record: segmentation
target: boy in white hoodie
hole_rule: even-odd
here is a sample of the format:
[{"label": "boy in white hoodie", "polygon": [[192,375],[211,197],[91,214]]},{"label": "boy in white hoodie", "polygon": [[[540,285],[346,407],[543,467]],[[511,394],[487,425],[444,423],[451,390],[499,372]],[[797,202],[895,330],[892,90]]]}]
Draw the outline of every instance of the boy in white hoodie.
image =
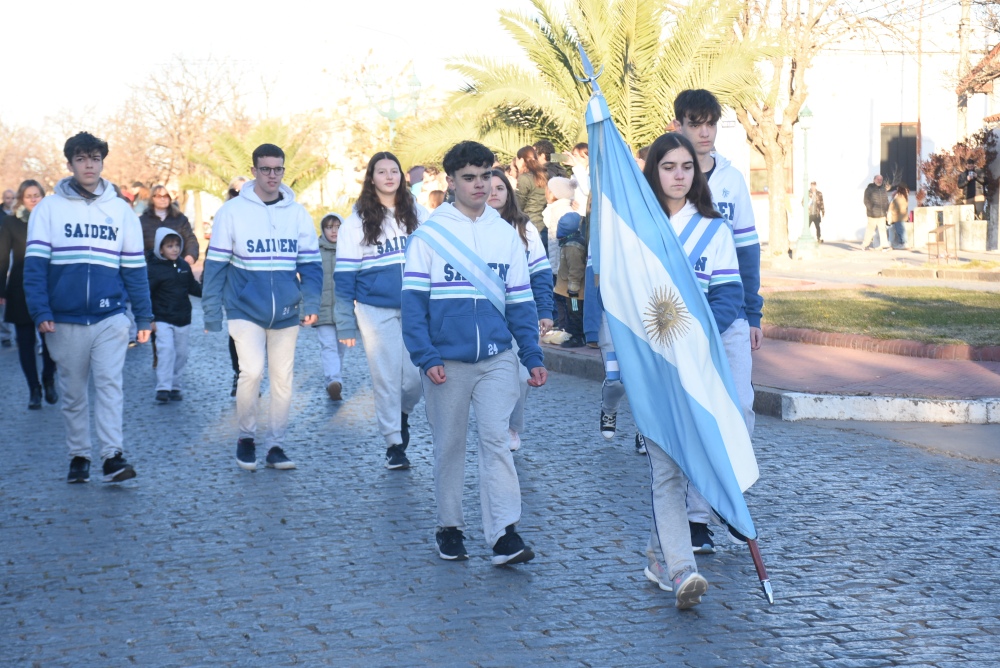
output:
[{"label": "boy in white hoodie", "polygon": [[519,396],[518,363],[511,342],[517,340],[519,359],[530,372],[529,386],[543,386],[547,376],[538,342],[538,316],[532,296],[524,246],[516,231],[486,202],[491,190],[493,153],[480,143],[465,141],[450,149],[443,159],[448,182],[455,192],[455,204],[443,204],[409,237],[402,293],[403,339],[413,363],[422,370],[427,415],[433,436],[435,492],[439,527],[436,538],[440,558],[447,560],[466,560],[462,504],[469,405],[475,410],[479,435],[479,476],[483,529],[495,565],[524,563],[535,555],[514,529],[521,515],[520,487],[509,443],[508,422]]},{"label": "boy in white hoodie", "polygon": [[255,179],[246,183],[237,197],[226,202],[216,215],[211,243],[206,258],[202,301],[206,331],[221,331],[223,303],[229,323],[229,332],[236,344],[240,367],[236,399],[238,424],[237,465],[247,471],[257,470],[255,443],[258,398],[266,351],[270,382],[267,467],[290,470],[296,466],[284,453],[283,448],[291,401],[294,359],[299,324],[309,327],[317,322],[323,274],[316,233],[311,216],[295,199],[293,191],[281,183],[284,172],[284,153],[277,145],[263,144],[254,150],[252,172]]},{"label": "boy in white hoodie", "polygon": [[[750,196],[743,176],[729,161],[713,150],[722,109],[719,101],[709,90],[683,90],[674,101],[675,126],[694,146],[700,168],[707,178],[714,205],[728,223],[733,235],[744,296],[743,305],[738,317],[721,335],[736,387],[746,427],[752,437],[755,420],[753,408],[754,394],[751,382],[752,361],[751,352],[759,349],[763,340],[761,325],[763,300],[759,293],[760,283],[760,248]],[[694,488],[689,487],[688,510],[693,545],[697,553],[715,553],[714,544],[707,526],[711,515],[711,507]]]}]

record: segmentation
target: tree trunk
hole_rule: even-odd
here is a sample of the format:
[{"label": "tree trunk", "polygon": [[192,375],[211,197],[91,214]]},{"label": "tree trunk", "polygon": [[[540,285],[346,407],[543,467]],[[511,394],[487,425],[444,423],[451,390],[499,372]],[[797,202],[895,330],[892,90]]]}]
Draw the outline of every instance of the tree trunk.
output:
[{"label": "tree trunk", "polygon": [[789,248],[788,239],[788,200],[786,176],[783,158],[780,154],[780,150],[769,150],[764,155],[767,172],[769,211],[769,230],[768,253],[773,256],[779,256],[786,255]]}]

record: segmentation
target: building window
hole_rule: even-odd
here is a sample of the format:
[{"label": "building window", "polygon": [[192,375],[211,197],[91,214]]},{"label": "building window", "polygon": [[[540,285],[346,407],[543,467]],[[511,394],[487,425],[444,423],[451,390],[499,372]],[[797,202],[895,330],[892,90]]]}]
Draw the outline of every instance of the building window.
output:
[{"label": "building window", "polygon": [[[751,148],[750,153],[750,170],[749,175],[750,179],[749,188],[752,195],[765,195],[769,193],[768,178],[768,171],[766,167],[764,156],[760,154],[756,149]],[[793,193],[793,165],[791,152],[786,156],[785,165],[786,193]]]},{"label": "building window", "polygon": [[911,191],[915,191],[917,186],[918,154],[918,127],[916,123],[895,123],[891,124],[882,124],[880,142],[880,172],[890,185],[905,183]]}]

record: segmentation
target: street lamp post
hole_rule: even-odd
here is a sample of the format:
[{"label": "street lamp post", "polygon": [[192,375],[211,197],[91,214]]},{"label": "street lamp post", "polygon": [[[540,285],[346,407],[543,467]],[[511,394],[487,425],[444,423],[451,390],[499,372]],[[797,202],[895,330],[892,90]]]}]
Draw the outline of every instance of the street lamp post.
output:
[{"label": "street lamp post", "polygon": [[799,124],[802,129],[803,145],[803,224],[801,233],[796,245],[795,258],[805,260],[815,258],[818,252],[818,244],[811,232],[810,226],[809,195],[808,154],[808,134],[812,121],[813,114],[806,105],[799,113]]},{"label": "street lamp post", "polygon": [[395,124],[398,119],[416,110],[421,88],[421,83],[414,72],[407,82],[410,99],[402,109],[396,107],[395,87],[390,87],[388,105],[384,110],[376,103],[375,98],[379,88],[373,77],[369,73],[365,78],[363,84],[364,93],[370,107],[387,120],[389,125],[389,142],[391,147],[394,142],[395,134]]}]

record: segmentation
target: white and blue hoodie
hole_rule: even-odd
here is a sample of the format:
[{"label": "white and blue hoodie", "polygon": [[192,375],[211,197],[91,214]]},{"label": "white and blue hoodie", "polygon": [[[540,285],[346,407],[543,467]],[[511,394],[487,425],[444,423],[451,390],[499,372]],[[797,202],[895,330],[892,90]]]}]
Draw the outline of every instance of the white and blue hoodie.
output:
[{"label": "white and blue hoodie", "polygon": [[29,221],[24,267],[24,289],[29,312],[36,325],[45,321],[89,325],[125,311],[126,294],[131,303],[139,330],[149,330],[152,316],[141,225],[128,202],[118,197],[110,183],[102,179],[94,199],[86,199],[70,186],[72,179],[66,178],[58,183],[53,194],[43,199],[32,212]]},{"label": "white and blue hoodie", "polygon": [[526,257],[529,271],[531,288],[539,319],[554,319],[553,290],[553,274],[546,250],[542,243],[538,230],[531,224],[527,224],[525,228],[527,243]]},{"label": "white and blue hoodie", "polygon": [[750,326],[760,328],[762,313],[763,299],[760,295],[760,245],[755,225],[755,219],[749,192],[742,174],[724,157],[716,153],[712,155],[715,160],[715,167],[709,182],[713,203],[729,224],[735,244],[744,296],[739,318],[747,319]]},{"label": "white and blue hoodie", "polygon": [[[720,334],[726,331],[732,323],[740,317],[744,297],[737,254],[733,238],[726,225],[720,225],[715,231],[710,241],[699,257],[693,259],[693,270],[706,296]],[[675,233],[679,236],[693,216],[697,213],[697,208],[688,201],[682,209],[668,219]],[[689,255],[694,249],[711,223],[711,219],[703,218],[684,244],[684,252]]]},{"label": "white and blue hoodie", "polygon": [[296,326],[304,315],[318,314],[323,276],[316,232],[311,216],[295,199],[293,191],[282,183],[280,189],[281,199],[269,205],[264,203],[254,191],[254,180],[244,184],[239,196],[225,203],[215,215],[212,238],[205,260],[202,304],[206,330],[221,331],[223,304],[229,320],[248,320],[266,329],[277,329]]},{"label": "white and blue hoodie", "polygon": [[402,297],[403,340],[413,363],[425,372],[447,360],[474,363],[510,349],[512,337],[518,344],[521,363],[529,370],[543,365],[543,356],[538,341],[538,314],[533,300],[524,245],[516,231],[489,205],[478,219],[471,220],[447,202],[435,209],[430,219],[445,227],[499,275],[506,285],[505,314],[500,311],[454,267],[419,238],[411,238],[407,248]]},{"label": "white and blue hoodie", "polygon": [[[336,266],[334,276],[336,304],[335,309],[336,326],[339,339],[357,338],[357,326],[354,311],[355,301],[372,306],[397,309],[401,308],[401,295],[408,234],[395,218],[394,208],[387,211],[377,242],[373,245],[365,245],[362,219],[355,208],[340,228],[337,245]],[[431,214],[423,207],[415,203],[418,222],[423,223]]]}]

